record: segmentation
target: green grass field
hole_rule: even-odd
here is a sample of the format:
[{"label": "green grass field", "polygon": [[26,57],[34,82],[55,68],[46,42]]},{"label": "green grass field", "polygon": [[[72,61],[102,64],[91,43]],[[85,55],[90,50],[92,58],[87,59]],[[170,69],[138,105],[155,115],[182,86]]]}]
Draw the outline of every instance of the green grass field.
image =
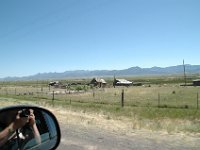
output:
[{"label": "green grass field", "polygon": [[[171,77],[172,76],[165,77],[161,77],[142,77],[128,78],[131,80],[144,83],[143,86],[120,87],[114,88],[111,86],[103,89],[97,88],[87,88],[78,92],[75,87],[70,91],[66,89],[48,88],[48,81],[14,82],[8,82],[0,83],[0,97],[8,98],[12,98],[16,101],[25,101],[34,103],[45,106],[53,105],[55,107],[59,106],[64,109],[68,109],[76,111],[81,111],[85,113],[89,113],[98,114],[102,113],[107,116],[107,119],[126,120],[133,123],[133,128],[139,129],[143,128],[153,130],[165,130],[169,132],[185,132],[200,133],[200,104],[198,104],[197,93],[200,93],[200,87],[187,86],[185,87],[180,85],[183,81],[179,76]],[[121,98],[122,90],[124,90],[124,108],[121,107]],[[77,82],[87,83],[89,79],[75,80]],[[112,79],[108,80],[111,85]],[[53,100],[53,90],[55,94]],[[73,83],[73,80],[69,81]]]}]

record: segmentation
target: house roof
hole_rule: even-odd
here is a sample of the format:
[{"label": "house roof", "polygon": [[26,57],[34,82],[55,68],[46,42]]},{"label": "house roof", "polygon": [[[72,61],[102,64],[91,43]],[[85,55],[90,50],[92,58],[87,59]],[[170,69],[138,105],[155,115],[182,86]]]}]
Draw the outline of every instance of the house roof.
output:
[{"label": "house roof", "polygon": [[96,78],[95,77],[96,82],[102,83],[105,84],[107,83],[104,79]]},{"label": "house roof", "polygon": [[194,80],[192,81],[194,82],[200,82],[200,79],[196,79]]},{"label": "house roof", "polygon": [[116,84],[132,84],[132,82],[125,79],[116,79],[117,83],[116,81]]},{"label": "house roof", "polygon": [[107,84],[105,83],[107,83],[104,79],[100,79],[101,83]]}]

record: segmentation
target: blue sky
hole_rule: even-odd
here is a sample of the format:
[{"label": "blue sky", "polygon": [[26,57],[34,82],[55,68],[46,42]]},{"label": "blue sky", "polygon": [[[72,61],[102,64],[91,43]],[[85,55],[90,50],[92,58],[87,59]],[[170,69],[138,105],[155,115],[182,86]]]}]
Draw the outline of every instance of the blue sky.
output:
[{"label": "blue sky", "polygon": [[177,65],[181,64],[183,59],[189,64],[199,65],[200,47],[200,0],[97,0],[36,0],[32,1],[28,0],[20,0],[16,1],[6,0],[0,0],[0,50],[1,54],[0,65],[0,78],[8,76],[24,76],[47,72],[63,72],[67,70],[89,70],[112,69],[124,69],[135,66],[146,67],[151,67],[156,66],[163,67]]}]

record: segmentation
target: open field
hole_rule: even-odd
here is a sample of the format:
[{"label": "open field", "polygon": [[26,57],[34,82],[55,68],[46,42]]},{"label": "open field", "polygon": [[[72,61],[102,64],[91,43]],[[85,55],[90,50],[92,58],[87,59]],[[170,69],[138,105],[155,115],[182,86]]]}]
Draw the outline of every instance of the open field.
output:
[{"label": "open field", "polygon": [[[9,98],[13,98],[17,102],[23,101],[24,102],[29,102],[45,106],[51,106],[79,114],[83,114],[101,116],[107,120],[114,120],[120,122],[126,126],[127,129],[135,130],[138,129],[145,129],[153,131],[164,131],[169,133],[180,132],[197,134],[200,133],[200,106],[197,92],[200,93],[200,87],[187,86],[185,87],[179,85],[183,83],[180,77],[153,77],[149,78],[146,77],[142,78],[138,78],[132,79],[145,84],[142,86],[120,87],[114,88],[110,86],[106,88],[92,88],[88,87],[83,90],[76,90],[76,87],[72,89],[65,89],[51,88],[47,87],[48,81],[14,82],[8,82],[0,83],[0,97]],[[123,89],[124,91],[124,108],[121,107],[121,98]],[[93,123],[98,121],[89,120],[85,117],[87,123]],[[88,82],[89,79],[75,81],[78,82]],[[73,83],[73,80],[69,81]],[[109,82],[111,83],[111,78]]]}]

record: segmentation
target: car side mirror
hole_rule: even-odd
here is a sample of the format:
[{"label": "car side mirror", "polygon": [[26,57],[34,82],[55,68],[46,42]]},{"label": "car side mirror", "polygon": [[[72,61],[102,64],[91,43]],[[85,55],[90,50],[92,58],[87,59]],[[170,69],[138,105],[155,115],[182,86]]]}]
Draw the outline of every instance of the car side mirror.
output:
[{"label": "car side mirror", "polygon": [[56,118],[51,112],[46,109],[34,106],[11,106],[13,107],[8,107],[0,109],[0,149],[3,150],[11,149],[28,150],[43,149],[48,150],[55,149],[57,148],[60,142],[61,137],[60,128],[58,122]]}]

